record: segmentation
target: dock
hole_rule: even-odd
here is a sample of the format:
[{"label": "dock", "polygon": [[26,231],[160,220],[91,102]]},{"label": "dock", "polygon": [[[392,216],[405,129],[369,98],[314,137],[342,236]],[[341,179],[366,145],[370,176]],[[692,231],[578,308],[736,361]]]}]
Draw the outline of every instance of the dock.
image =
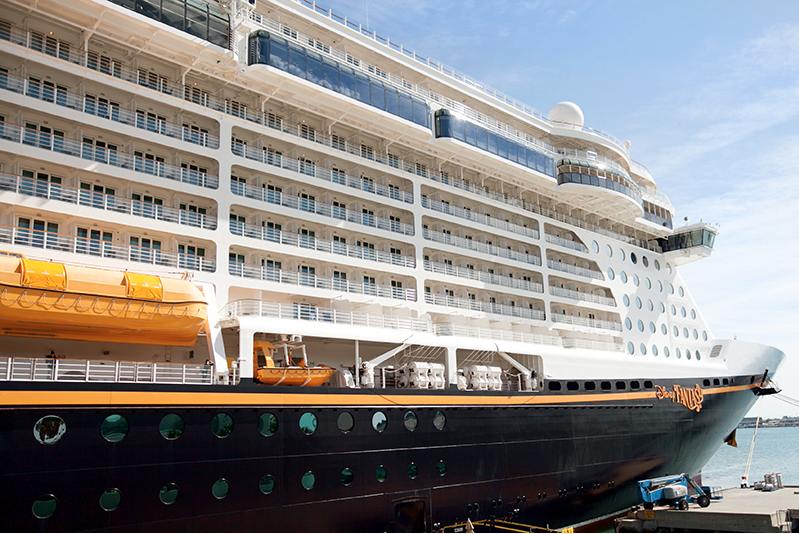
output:
[{"label": "dock", "polygon": [[725,489],[721,500],[713,500],[708,508],[702,508],[695,504],[691,504],[688,510],[683,511],[665,506],[657,506],[652,510],[636,508],[629,512],[626,518],[616,519],[615,532],[654,532],[672,531],[687,532],[799,532],[799,486],[786,486],[778,490],[766,492],[750,488],[744,489],[739,488]]}]

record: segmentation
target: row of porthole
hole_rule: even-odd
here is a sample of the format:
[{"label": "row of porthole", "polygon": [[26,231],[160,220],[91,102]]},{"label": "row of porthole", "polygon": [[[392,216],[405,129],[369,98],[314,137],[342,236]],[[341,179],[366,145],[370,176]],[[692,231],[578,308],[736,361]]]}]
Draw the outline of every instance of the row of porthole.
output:
[{"label": "row of porthole", "polygon": [[[625,319],[625,326],[628,330],[632,330],[633,326],[632,320],[629,317]],[[639,319],[637,323],[638,329],[640,332],[644,332],[645,328],[644,321]],[[683,327],[682,333],[684,338],[689,339],[691,335],[687,327]],[[655,323],[650,321],[649,326],[650,333],[656,333],[657,329]],[[673,328],[674,337],[680,337],[680,332],[679,327],[675,325]],[[663,335],[667,335],[668,331],[665,324],[661,324],[661,332]],[[699,334],[697,329],[693,329],[693,338],[697,341],[699,338]],[[702,336],[704,342],[708,340],[707,332],[703,331]]]},{"label": "row of porthole", "polygon": [[[60,416],[48,415],[38,420],[34,427],[33,433],[38,442],[45,445],[56,444],[66,432],[67,427],[65,422]],[[100,433],[108,442],[120,442],[129,434],[130,426],[126,418],[119,414],[112,414],[105,418],[100,425]],[[177,440],[185,430],[185,422],[180,415],[172,413],[164,416],[159,423],[159,432],[166,440]],[[212,418],[210,425],[211,432],[219,438],[225,438],[233,432],[234,425],[232,417],[225,413],[219,413]],[[261,435],[267,437],[273,435],[278,430],[278,419],[274,414],[266,412],[258,418],[258,430]],[[310,412],[304,412],[299,420],[299,430],[306,435],[311,435],[316,431],[318,424],[317,416]],[[337,426],[342,433],[347,434],[355,427],[355,419],[351,413],[344,411],[337,417]],[[388,417],[381,411],[376,411],[372,416],[372,426],[375,431],[382,432],[388,427]],[[413,410],[407,410],[403,417],[404,427],[409,431],[413,432],[419,424],[419,418]],[[433,427],[440,431],[446,426],[446,416],[440,409],[434,413],[432,420]]]},{"label": "row of porthole", "polygon": [[[636,354],[636,349],[633,342],[628,342],[627,349],[628,353],[632,355]],[[645,355],[648,353],[647,346],[643,343],[641,343],[639,348],[640,354]],[[663,355],[667,358],[669,358],[671,354],[668,346],[663,346]],[[653,356],[658,356],[659,353],[657,345],[651,345],[651,351]],[[675,354],[677,359],[681,359],[683,354],[682,350],[679,348],[675,348]],[[685,356],[688,360],[692,359],[692,354],[690,349],[684,349]],[[701,360],[701,353],[696,349],[694,353],[696,360]]]},{"label": "row of porthole", "polygon": [[[548,382],[548,389],[551,391],[560,391],[562,387],[560,381],[553,380]],[[582,388],[586,391],[594,391],[598,388],[595,381],[585,381]],[[568,391],[578,391],[580,388],[578,381],[566,381],[566,387]],[[600,389],[604,391],[610,391],[612,388],[612,383],[609,381],[601,381],[599,384]],[[641,390],[641,383],[637,380],[631,380],[628,387],[632,390]],[[615,381],[615,390],[627,390],[627,382],[623,381]],[[654,389],[653,381],[649,380],[644,380],[643,389]]]},{"label": "row of porthole", "polygon": [[[638,257],[635,252],[629,252],[629,260],[635,265],[638,263]],[[641,261],[644,267],[648,268],[650,264],[649,260],[647,256],[642,256]],[[613,249],[611,245],[606,245],[606,253],[608,257],[613,257]],[[618,253],[619,258],[623,261],[626,259],[626,255],[623,249],[619,248]],[[592,246],[595,253],[599,253],[600,247],[597,241],[593,241]],[[655,258],[653,265],[656,271],[660,271],[661,267],[660,262]],[[666,266],[668,273],[671,274],[672,270],[671,265],[667,263]]]},{"label": "row of porthole", "polygon": [[[57,498],[51,494],[40,496],[33,504],[32,512],[38,519],[45,519],[51,517],[55,512],[58,502]],[[109,512],[116,510],[120,505],[122,498],[121,492],[116,488],[107,489],[100,497],[99,504],[102,509]],[[163,504],[170,505],[177,501],[179,494],[179,486],[173,482],[163,485],[159,493],[159,498]],[[212,486],[211,493],[217,499],[224,499],[229,494],[230,484],[225,478],[217,480]],[[267,495],[273,492],[276,486],[276,480],[270,475],[266,475],[259,480],[259,489],[262,494]],[[316,476],[312,471],[308,471],[302,475],[300,483],[305,490],[312,490],[316,483]],[[354,473],[350,468],[346,468],[341,471],[340,482],[343,486],[350,486],[354,480]],[[382,484],[387,478],[387,469],[381,464],[375,471],[375,479]],[[418,477],[419,467],[411,461],[407,469],[408,477],[413,480]],[[442,477],[447,473],[447,464],[441,459],[436,465],[437,474]]]},{"label": "row of porthole", "polygon": [[[608,266],[607,273],[609,280],[615,280],[616,274],[613,268],[609,267]],[[626,271],[622,270],[619,275],[621,281],[626,284],[629,279]],[[641,282],[640,278],[637,274],[633,274],[632,279],[634,286],[639,287]],[[652,289],[653,285],[650,278],[646,277],[644,281],[647,289]],[[680,297],[685,297],[685,289],[679,285],[677,290]],[[658,287],[658,292],[664,292],[664,287],[663,282],[657,279]],[[668,292],[673,295],[675,291],[674,285],[668,282]]]}]

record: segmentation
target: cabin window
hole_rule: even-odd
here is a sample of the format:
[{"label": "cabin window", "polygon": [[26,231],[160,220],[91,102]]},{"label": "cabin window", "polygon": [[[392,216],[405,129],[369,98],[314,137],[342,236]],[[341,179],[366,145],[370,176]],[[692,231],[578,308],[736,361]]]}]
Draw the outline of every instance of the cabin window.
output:
[{"label": "cabin window", "polygon": [[387,471],[385,467],[381,465],[381,466],[377,467],[375,473],[375,477],[377,481],[382,483],[386,480],[387,476]]},{"label": "cabin window", "polygon": [[587,381],[585,382],[584,383],[584,389],[588,391],[592,391],[596,390],[596,386],[595,382],[591,381]]},{"label": "cabin window", "polygon": [[47,445],[51,445],[57,443],[66,432],[67,428],[65,421],[60,417],[53,415],[48,415],[38,420],[34,426],[33,433],[36,439],[40,444]]},{"label": "cabin window", "polygon": [[408,467],[407,469],[407,473],[410,479],[415,479],[418,475],[418,467],[415,463],[411,462]]},{"label": "cabin window", "polygon": [[316,479],[315,474],[309,471],[305,473],[302,477],[301,481],[302,485],[306,490],[310,490],[314,487]]},{"label": "cabin window", "polygon": [[112,511],[116,509],[119,505],[121,501],[121,494],[118,489],[109,489],[104,492],[103,493],[100,498],[99,503],[102,509],[106,511]]},{"label": "cabin window", "polygon": [[274,478],[270,475],[264,475],[259,482],[259,490],[264,494],[270,494],[274,490],[275,486],[275,482]]},{"label": "cabin window", "polygon": [[438,430],[443,430],[446,424],[446,416],[441,410],[437,410],[434,415],[433,419],[433,423],[434,427]]},{"label": "cabin window", "polygon": [[337,421],[337,425],[340,431],[345,434],[351,431],[354,427],[354,418],[351,413],[347,412],[342,412],[338,417]]},{"label": "cabin window", "polygon": [[173,483],[169,483],[162,487],[159,493],[159,497],[162,503],[169,505],[174,503],[177,499],[179,494],[179,489],[177,485]]},{"label": "cabin window", "polygon": [[230,435],[233,430],[233,419],[228,415],[224,413],[219,413],[211,420],[211,430],[213,434],[220,438],[224,438]]},{"label": "cabin window", "polygon": [[58,502],[55,496],[49,494],[39,497],[33,504],[32,511],[35,516],[40,519],[45,519],[51,517],[54,513],[57,507]]},{"label": "cabin window", "polygon": [[310,412],[306,412],[299,418],[299,428],[304,434],[309,435],[313,434],[316,431],[318,424],[317,416]]},{"label": "cabin window", "polygon": [[271,413],[265,413],[260,416],[258,422],[258,429],[260,434],[265,437],[272,436],[277,431],[278,427],[278,420],[276,416]]},{"label": "cabin window", "polygon": [[163,437],[168,440],[175,440],[179,438],[185,429],[185,424],[181,416],[174,414],[166,414],[161,420],[159,427],[159,431],[162,436]]},{"label": "cabin window", "polygon": [[561,385],[559,381],[551,381],[548,383],[548,387],[550,391],[560,391],[561,389]]},{"label": "cabin window", "polygon": [[440,460],[437,465],[437,471],[439,475],[439,476],[443,476],[446,474],[447,468],[446,463],[442,460]]},{"label": "cabin window", "polygon": [[416,415],[413,411],[407,411],[404,416],[404,425],[407,430],[411,432],[415,430],[418,424],[418,419]]},{"label": "cabin window", "polygon": [[351,485],[354,479],[354,475],[351,469],[346,468],[342,470],[340,477],[340,481],[342,485],[347,486]]},{"label": "cabin window", "polygon": [[373,414],[372,421],[372,425],[375,431],[379,432],[383,432],[387,425],[387,417],[382,411],[378,411]]},{"label": "cabin window", "polygon": [[117,414],[113,414],[106,417],[101,424],[100,431],[103,438],[110,442],[118,442],[123,440],[127,435],[129,431],[129,424],[127,420],[124,416]]},{"label": "cabin window", "polygon": [[606,391],[611,389],[611,383],[608,381],[602,381],[600,384],[601,389]]},{"label": "cabin window", "polygon": [[212,489],[212,493],[215,498],[219,499],[223,499],[228,495],[229,491],[229,483],[224,479],[219,479],[213,484]]}]

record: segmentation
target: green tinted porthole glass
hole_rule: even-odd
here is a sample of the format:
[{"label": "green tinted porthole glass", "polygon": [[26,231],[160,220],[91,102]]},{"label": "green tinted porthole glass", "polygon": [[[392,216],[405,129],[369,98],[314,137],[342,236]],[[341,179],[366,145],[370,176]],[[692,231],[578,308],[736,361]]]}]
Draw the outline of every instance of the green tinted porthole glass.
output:
[{"label": "green tinted porthole glass", "polygon": [[633,264],[637,264],[637,257],[635,253],[631,251],[630,255],[630,259]]},{"label": "green tinted porthole glass", "polygon": [[232,433],[234,424],[232,419],[228,414],[220,413],[215,415],[211,422],[211,430],[213,434],[220,438],[224,438],[228,436]]},{"label": "green tinted porthole glass", "polygon": [[647,257],[646,256],[642,256],[642,262],[645,268],[649,266],[649,261]]},{"label": "green tinted porthole glass", "polygon": [[653,356],[657,356],[658,354],[658,350],[656,345],[652,345],[652,352]]},{"label": "green tinted porthole glass", "polygon": [[632,355],[634,352],[635,351],[633,342],[628,342],[628,353]]},{"label": "green tinted porthole glass", "polygon": [[675,351],[676,356],[679,360],[682,356],[681,350],[680,348],[676,348]]},{"label": "green tinted porthole glass", "polygon": [[446,463],[442,460],[440,460],[437,464],[437,471],[439,475],[439,476],[443,476],[447,473],[447,468]]},{"label": "green tinted porthole glass", "polygon": [[376,480],[381,483],[385,481],[387,477],[387,471],[385,467],[381,465],[376,469],[375,474]]},{"label": "green tinted porthole glass", "polygon": [[647,353],[647,349],[645,344],[641,342],[640,347],[640,351],[642,355],[646,355]]},{"label": "green tinted porthole glass", "polygon": [[40,519],[45,519],[51,517],[54,513],[57,507],[58,501],[53,495],[44,495],[35,500],[32,507],[32,511],[35,516]]},{"label": "green tinted porthole glass", "polygon": [[267,437],[275,434],[278,428],[278,421],[276,416],[271,413],[264,413],[259,417],[258,424],[258,429],[260,434]]},{"label": "green tinted porthole glass", "polygon": [[664,354],[664,355],[667,359],[670,355],[670,351],[668,347],[669,346],[664,346],[663,350]]},{"label": "green tinted porthole glass", "polygon": [[352,470],[348,468],[342,470],[340,477],[340,481],[342,485],[347,486],[351,485],[354,479],[354,476]]},{"label": "green tinted porthole glass", "polygon": [[264,494],[269,494],[274,490],[275,486],[275,482],[274,478],[270,475],[266,475],[261,479],[259,483],[259,487],[260,491]]},{"label": "green tinted porthole glass", "polygon": [[182,434],[184,432],[185,426],[183,419],[177,414],[168,414],[162,418],[159,427],[160,434],[167,440],[174,440],[179,438]]},{"label": "green tinted porthole glass", "polygon": [[382,412],[378,411],[373,414],[372,421],[373,428],[378,432],[383,432],[387,425],[387,419],[386,415]]},{"label": "green tinted porthole glass", "polygon": [[299,427],[302,432],[307,435],[311,435],[316,431],[318,423],[317,417],[313,414],[309,412],[305,412],[300,418],[299,423]]},{"label": "green tinted porthole glass", "polygon": [[99,503],[102,509],[106,511],[112,511],[116,509],[119,505],[121,501],[121,493],[116,489],[109,489],[102,493],[100,498]]},{"label": "green tinted porthole glass", "polygon": [[441,411],[439,410],[435,412],[433,419],[433,423],[434,427],[438,430],[443,430],[446,424],[446,415]]},{"label": "green tinted porthole glass", "polygon": [[345,434],[351,431],[354,427],[354,418],[351,413],[347,412],[342,412],[338,417],[337,421],[337,425],[340,431]]},{"label": "green tinted porthole glass", "polygon": [[305,473],[302,477],[301,482],[304,489],[309,490],[313,488],[315,484],[315,475],[310,471]]},{"label": "green tinted porthole glass", "polygon": [[173,483],[169,483],[162,487],[159,493],[159,497],[162,503],[169,505],[173,503],[177,500],[179,493],[179,489],[177,485]]},{"label": "green tinted porthole glass", "polygon": [[665,324],[661,324],[661,331],[663,335],[666,335],[667,333],[667,328]]},{"label": "green tinted porthole glass", "polygon": [[404,416],[404,424],[405,428],[409,431],[414,431],[418,424],[418,419],[416,415],[413,411],[408,411]]},{"label": "green tinted porthole glass", "polygon": [[228,495],[229,491],[229,483],[224,479],[219,479],[213,484],[212,489],[212,493],[215,498],[219,499],[223,499]]},{"label": "green tinted porthole glass", "polygon": [[33,433],[36,439],[40,444],[49,445],[57,443],[66,432],[67,428],[63,419],[54,415],[48,415],[39,419],[34,426]]},{"label": "green tinted porthole glass", "polygon": [[414,462],[410,463],[407,469],[407,473],[409,477],[409,478],[414,479],[418,476],[418,467]]},{"label": "green tinted porthole glass", "polygon": [[701,356],[699,351],[697,350],[695,353],[696,358],[697,360],[701,360]]},{"label": "green tinted porthole glass", "polygon": [[124,416],[117,414],[113,414],[106,417],[101,424],[100,431],[103,438],[110,442],[118,442],[124,439],[127,435],[129,431],[129,423]]}]

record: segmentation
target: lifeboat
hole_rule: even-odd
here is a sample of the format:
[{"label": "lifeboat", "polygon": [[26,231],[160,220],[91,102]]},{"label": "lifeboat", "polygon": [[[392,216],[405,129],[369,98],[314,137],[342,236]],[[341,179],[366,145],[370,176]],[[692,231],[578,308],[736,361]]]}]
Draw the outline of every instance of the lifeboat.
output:
[{"label": "lifeboat", "polygon": [[31,260],[22,255],[12,254],[0,257],[0,327],[3,335],[123,343],[193,346],[200,331],[206,324],[206,301],[199,289],[190,282],[150,275],[74,266],[53,262]]},{"label": "lifeboat", "polygon": [[[318,386],[327,381],[334,374],[335,369],[323,366],[308,367],[304,346],[302,346],[303,357],[299,365],[276,367],[271,352],[276,349],[272,343],[265,341],[253,341],[253,350],[254,374],[256,382],[267,385]],[[291,362],[291,357],[286,346],[286,361]]]}]

